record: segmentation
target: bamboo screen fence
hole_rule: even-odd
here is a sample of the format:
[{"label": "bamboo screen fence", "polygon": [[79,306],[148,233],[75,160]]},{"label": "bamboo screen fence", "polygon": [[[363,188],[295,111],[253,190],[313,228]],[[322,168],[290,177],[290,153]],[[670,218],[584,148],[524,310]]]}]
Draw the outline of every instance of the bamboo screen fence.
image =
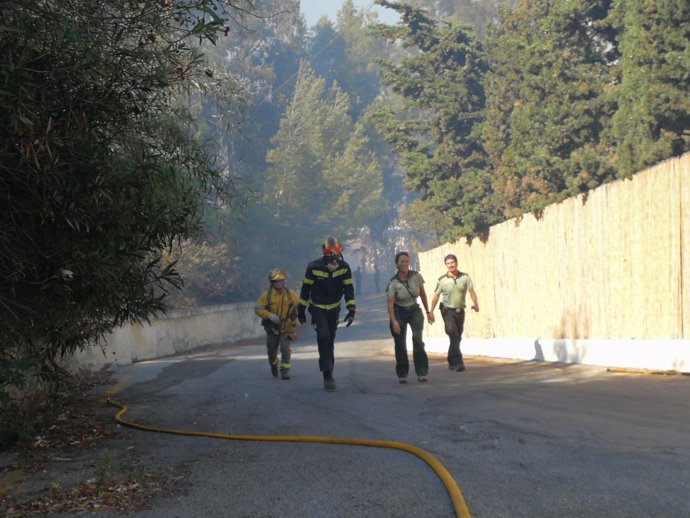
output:
[{"label": "bamboo screen fence", "polygon": [[[457,254],[460,269],[471,276],[479,299],[480,313],[468,311],[464,336],[480,338],[527,337],[581,339],[675,339],[690,338],[690,158],[690,153],[666,161],[626,179],[604,185],[588,193],[547,207],[539,219],[530,214],[492,227],[487,241],[473,240],[470,245],[464,241],[448,244],[419,254],[420,267],[430,298],[438,277],[446,272],[442,257],[449,253]],[[427,336],[444,337],[443,325],[437,312],[437,324],[424,326]]]}]

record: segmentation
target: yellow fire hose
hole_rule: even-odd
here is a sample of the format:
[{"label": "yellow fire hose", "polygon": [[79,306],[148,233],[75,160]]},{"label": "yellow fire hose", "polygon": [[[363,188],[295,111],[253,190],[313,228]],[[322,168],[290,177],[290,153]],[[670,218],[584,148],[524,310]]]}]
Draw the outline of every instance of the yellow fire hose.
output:
[{"label": "yellow fire hose", "polygon": [[471,518],[469,511],[459,487],[445,467],[432,455],[421,449],[411,445],[399,442],[389,441],[308,436],[255,436],[179,430],[158,428],[144,425],[124,419],[124,415],[128,410],[127,406],[116,402],[108,398],[108,404],[120,408],[115,417],[116,421],[125,426],[145,431],[187,436],[205,437],[230,440],[284,442],[300,442],[347,445],[395,449],[412,454],[427,463],[444,484],[450,497],[456,513],[457,518]]}]

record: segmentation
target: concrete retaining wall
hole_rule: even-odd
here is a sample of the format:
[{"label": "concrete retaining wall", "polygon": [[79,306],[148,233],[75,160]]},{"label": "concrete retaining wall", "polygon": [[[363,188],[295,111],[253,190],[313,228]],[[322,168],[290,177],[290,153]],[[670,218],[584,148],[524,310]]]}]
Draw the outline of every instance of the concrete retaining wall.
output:
[{"label": "concrete retaining wall", "polygon": [[105,338],[106,346],[102,349],[98,347],[92,347],[76,354],[71,363],[74,367],[95,370],[111,365],[127,365],[137,361],[157,358],[187,351],[199,346],[233,342],[265,336],[259,320],[253,310],[255,302],[211,306],[181,310],[172,310],[162,318],[151,320],[151,324],[134,324],[121,327]]}]

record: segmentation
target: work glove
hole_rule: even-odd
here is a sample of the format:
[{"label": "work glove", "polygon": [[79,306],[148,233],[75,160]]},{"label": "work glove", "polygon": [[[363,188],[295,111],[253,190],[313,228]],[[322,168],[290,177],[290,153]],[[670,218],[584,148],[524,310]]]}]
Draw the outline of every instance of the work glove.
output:
[{"label": "work glove", "polygon": [[348,313],[344,319],[346,323],[346,327],[348,327],[353,323],[355,316],[355,310],[356,309],[353,308],[349,309]]},{"label": "work glove", "polygon": [[306,322],[305,306],[300,305],[298,308],[298,319],[301,324],[305,324]]},{"label": "work glove", "polygon": [[268,312],[268,319],[271,320],[272,323],[276,325],[280,325],[281,321],[279,317],[276,314]]}]

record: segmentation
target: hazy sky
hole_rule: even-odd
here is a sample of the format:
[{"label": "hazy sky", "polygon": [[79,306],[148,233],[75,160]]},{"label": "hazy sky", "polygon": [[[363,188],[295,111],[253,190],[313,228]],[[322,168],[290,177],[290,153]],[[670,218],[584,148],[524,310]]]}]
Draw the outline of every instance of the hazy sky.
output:
[{"label": "hazy sky", "polygon": [[[308,26],[313,27],[321,16],[326,16],[335,22],[337,13],[345,0],[300,0],[301,8],[306,20]],[[378,16],[381,22],[392,24],[397,22],[397,13],[388,9],[382,8],[373,4],[373,0],[354,0],[355,7],[360,10],[370,8],[370,11],[378,12]]]}]

